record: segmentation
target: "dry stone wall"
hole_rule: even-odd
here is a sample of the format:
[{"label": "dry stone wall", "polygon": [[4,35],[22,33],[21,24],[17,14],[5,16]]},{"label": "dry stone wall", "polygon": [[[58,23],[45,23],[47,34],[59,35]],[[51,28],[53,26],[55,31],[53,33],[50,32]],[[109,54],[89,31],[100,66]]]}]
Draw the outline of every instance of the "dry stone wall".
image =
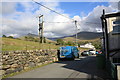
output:
[{"label": "dry stone wall", "polygon": [[0,73],[1,71],[0,75],[4,75],[9,74],[15,72],[19,72],[23,70],[28,69],[31,67],[39,66],[40,65],[50,63],[56,61],[57,61],[57,50],[53,49],[51,50],[36,50],[32,51],[34,50],[24,51],[20,51],[6,52],[2,52],[2,65],[0,65]]}]

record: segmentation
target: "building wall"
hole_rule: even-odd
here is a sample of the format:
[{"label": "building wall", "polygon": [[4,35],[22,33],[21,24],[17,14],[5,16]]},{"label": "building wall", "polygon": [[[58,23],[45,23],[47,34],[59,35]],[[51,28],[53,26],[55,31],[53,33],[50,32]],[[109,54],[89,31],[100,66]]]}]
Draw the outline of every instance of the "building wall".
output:
[{"label": "building wall", "polygon": [[116,19],[120,19],[120,17],[118,18],[119,17],[115,17],[111,18],[108,18],[107,21],[108,33],[109,33],[108,38],[109,36],[109,49],[111,50],[116,49],[120,49],[120,34],[114,34],[112,33],[113,29],[113,21],[118,20]]}]

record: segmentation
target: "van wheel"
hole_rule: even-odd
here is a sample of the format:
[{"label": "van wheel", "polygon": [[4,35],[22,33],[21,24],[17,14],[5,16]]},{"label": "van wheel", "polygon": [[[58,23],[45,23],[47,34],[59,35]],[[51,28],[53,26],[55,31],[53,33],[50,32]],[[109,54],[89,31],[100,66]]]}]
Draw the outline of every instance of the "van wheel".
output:
[{"label": "van wheel", "polygon": [[73,58],[70,60],[74,60],[75,58],[74,54],[73,56],[72,54]]}]

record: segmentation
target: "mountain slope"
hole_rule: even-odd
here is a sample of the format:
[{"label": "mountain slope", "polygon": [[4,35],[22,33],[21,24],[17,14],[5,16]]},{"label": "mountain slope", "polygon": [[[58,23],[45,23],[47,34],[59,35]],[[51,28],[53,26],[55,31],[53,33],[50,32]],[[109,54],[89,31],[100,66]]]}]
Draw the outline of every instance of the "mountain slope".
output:
[{"label": "mountain slope", "polygon": [[[102,33],[92,32],[80,32],[77,34],[78,38],[78,39],[83,40],[90,40],[102,37]],[[63,39],[68,37],[72,38],[71,37],[75,38],[76,35],[70,35],[72,36],[67,36],[55,38],[47,38],[48,41],[53,42],[51,41],[56,41],[58,39]],[[31,37],[38,38],[38,35],[32,34],[30,33],[29,32],[26,36]],[[22,36],[21,39],[25,39],[25,36],[24,36]]]},{"label": "mountain slope", "polygon": [[[102,33],[90,32],[80,32],[77,34],[78,38],[78,39],[83,40],[90,40],[102,37]],[[74,35],[70,37],[75,37],[75,35]]]},{"label": "mountain slope", "polygon": [[[102,37],[102,33],[92,32],[80,32],[78,34],[77,33],[78,39],[83,40],[89,40],[96,39]],[[69,37],[72,39],[71,37],[74,37],[74,39],[76,35],[70,35],[72,36],[68,36],[56,38],[47,38],[51,40],[52,40],[56,41],[55,40],[59,39],[63,39]]]},{"label": "mountain slope", "polygon": [[38,37],[39,36],[31,33],[28,33],[26,36],[34,37]]}]

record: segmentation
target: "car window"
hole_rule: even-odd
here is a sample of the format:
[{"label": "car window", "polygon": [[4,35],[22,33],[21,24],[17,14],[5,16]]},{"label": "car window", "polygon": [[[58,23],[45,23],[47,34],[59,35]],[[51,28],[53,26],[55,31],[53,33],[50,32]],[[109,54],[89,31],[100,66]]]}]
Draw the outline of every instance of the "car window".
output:
[{"label": "car window", "polygon": [[90,50],[88,51],[95,51],[92,49]]}]

